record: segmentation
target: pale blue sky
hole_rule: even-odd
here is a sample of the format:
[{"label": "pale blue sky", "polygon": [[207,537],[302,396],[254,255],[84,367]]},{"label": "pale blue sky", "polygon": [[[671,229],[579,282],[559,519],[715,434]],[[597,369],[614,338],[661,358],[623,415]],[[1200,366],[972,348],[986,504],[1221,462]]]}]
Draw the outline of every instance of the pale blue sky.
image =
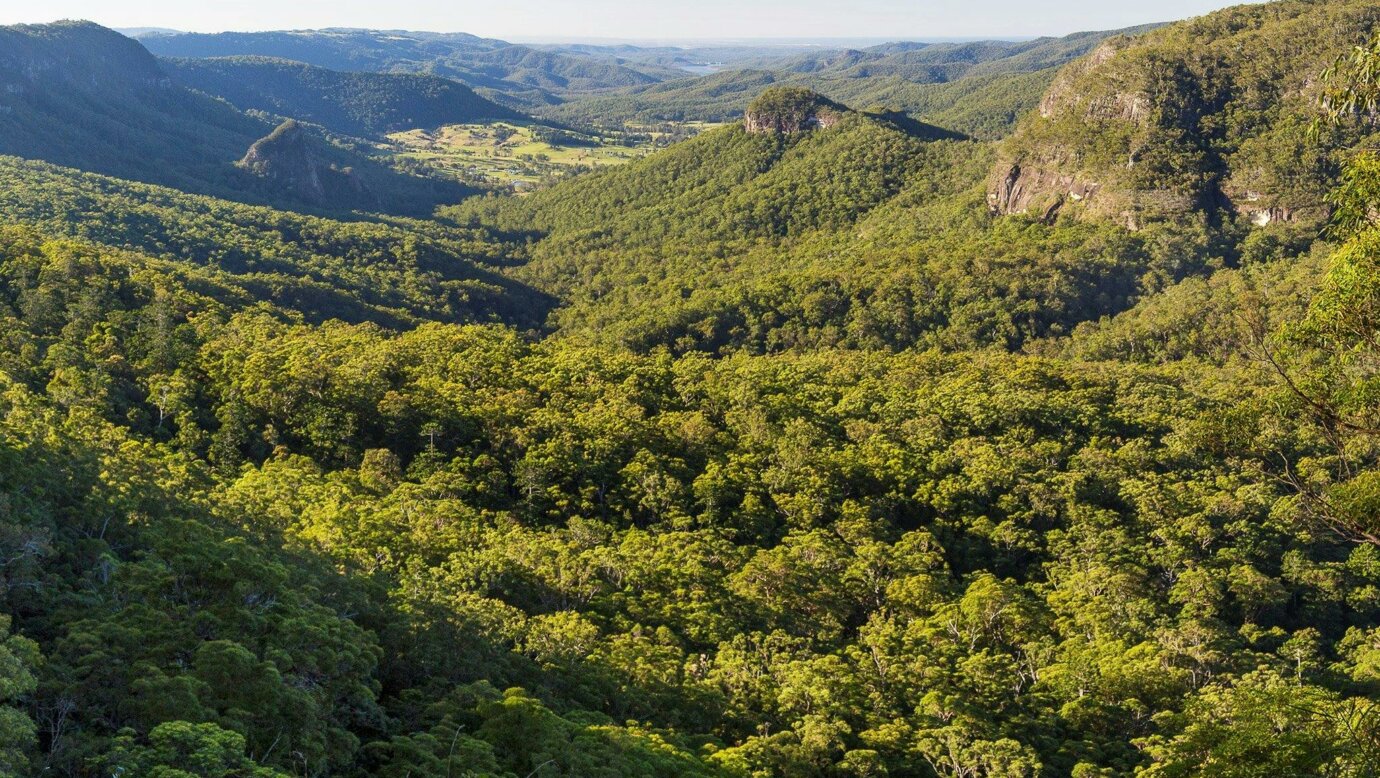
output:
[{"label": "pale blue sky", "polygon": [[469,32],[486,36],[526,40],[592,38],[651,39],[724,39],[754,37],[915,39],[929,37],[1018,36],[1052,35],[1179,19],[1235,4],[1227,0],[878,0],[389,0],[44,0],[37,2],[4,0],[0,2],[0,23],[43,22],[61,18],[86,18],[111,27],[155,26],[200,31],[358,27]]}]

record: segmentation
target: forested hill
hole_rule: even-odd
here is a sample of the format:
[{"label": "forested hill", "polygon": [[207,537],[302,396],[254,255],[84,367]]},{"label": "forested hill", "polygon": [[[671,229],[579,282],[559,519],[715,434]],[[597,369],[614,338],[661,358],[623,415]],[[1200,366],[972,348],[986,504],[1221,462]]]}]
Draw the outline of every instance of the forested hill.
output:
[{"label": "forested hill", "polygon": [[1108,40],[1090,56],[1065,70],[1003,148],[1001,165],[992,175],[991,202],[1001,212],[1047,211],[1061,207],[1125,221],[1131,225],[1186,214],[1226,211],[1262,224],[1299,221],[1315,229],[1329,212],[1323,200],[1335,179],[1340,162],[1335,150],[1370,145],[1368,128],[1329,131],[1335,135],[1318,141],[1307,137],[1316,109],[1318,75],[1378,23],[1380,10],[1369,2],[1275,2],[1260,8],[1231,9],[1133,38]]},{"label": "forested hill", "polygon": [[1215,224],[1163,222],[1133,232],[1117,221],[1004,217],[990,213],[986,185],[995,161],[987,144],[914,134],[884,117],[846,110],[827,125],[792,133],[751,131],[742,124],[710,132],[624,169],[600,172],[518,200],[477,199],[445,213],[466,225],[494,224],[506,237],[504,251],[516,265],[512,275],[564,301],[551,322],[563,335],[641,349],[777,351],[827,346],[902,349],[919,346],[1014,348],[1120,311],[1182,279],[1304,248],[1317,236],[1294,222],[1259,228],[1241,218]]},{"label": "forested hill", "polygon": [[258,57],[234,57],[226,58],[163,60],[164,68],[175,81],[205,93],[224,98],[241,110],[258,110],[317,124],[346,135],[377,136],[398,130],[422,128],[427,129],[452,124],[526,120],[522,114],[489,101],[458,82],[434,76],[421,75],[339,72],[286,60]]},{"label": "forested hill", "polygon": [[[947,220],[957,214],[951,204],[980,184],[992,160],[987,149],[971,142],[934,139],[934,134],[884,117],[832,107],[829,121],[794,132],[779,132],[774,126],[799,120],[797,115],[772,120],[755,113],[765,126],[754,131],[741,124],[709,132],[637,163],[583,177],[521,199],[474,199],[444,214],[465,225],[493,225],[506,237],[504,250],[517,266],[512,275],[563,300],[564,305],[552,323],[566,335],[590,335],[643,350],[657,345],[710,351],[741,348],[769,350],[844,342],[872,346],[909,346],[945,328],[940,309],[949,302],[915,296],[933,270],[948,275],[951,253],[922,271],[915,267],[897,276],[898,255],[855,237],[870,221],[942,230],[944,242],[958,238]],[[761,102],[790,101],[796,93],[767,92]],[[973,231],[961,239],[970,245],[987,235]]]},{"label": "forested hill", "polygon": [[[35,160],[0,155],[0,778],[1372,778],[1380,773],[1380,162],[1373,143],[1380,97],[1380,10],[1367,0],[1283,0],[1228,10],[1103,44],[1061,69],[958,79],[932,105],[983,95],[1006,107],[1032,101],[1017,133],[1001,144],[806,88],[757,79],[742,119],[642,157],[517,195],[486,194],[412,217],[238,202],[265,187],[315,193],[330,180],[386,204],[390,193],[333,155],[403,153],[239,108],[177,83],[148,51],[93,24],[0,29],[0,150],[31,144]],[[299,69],[285,88],[323,123],[386,127],[412,104],[349,85],[385,83]],[[339,69],[378,69],[385,33],[266,34],[262,39],[327,50]],[[473,37],[398,35],[429,62],[508,48]],[[976,126],[1006,126],[981,105],[966,113]],[[879,59],[928,49],[897,44]]]},{"label": "forested hill", "polygon": [[1078,33],[1060,38],[1044,38],[1023,42],[915,43],[887,44],[861,50],[843,50],[753,61],[706,76],[674,79],[652,85],[629,87],[613,93],[573,96],[564,104],[542,109],[547,116],[574,121],[607,123],[614,120],[737,119],[749,103],[768,85],[810,88],[857,107],[889,106],[958,132],[988,138],[1003,136],[1022,113],[1033,108],[1058,68],[1084,55],[1108,37],[1140,34],[1155,25],[1122,30]]},{"label": "forested hill", "polygon": [[[933,139],[922,127],[897,123],[886,117],[855,112],[810,92],[774,89],[758,100],[757,128],[738,125],[709,132],[636,163],[578,179],[522,199],[499,201],[498,224],[514,231],[525,225],[540,231],[579,232],[595,230],[620,246],[671,235],[682,239],[795,234],[812,229],[837,228],[857,220],[872,207],[894,195],[935,150],[926,145]],[[822,122],[816,116],[816,104],[829,117]],[[782,105],[768,105],[778,95]]]},{"label": "forested hill", "polygon": [[63,22],[50,25],[3,28],[4,48],[0,55],[0,76],[5,82],[0,111],[0,151],[135,178],[163,176],[167,182],[192,190],[199,183],[234,178],[229,163],[272,126],[234,111],[217,102],[174,87],[151,54],[136,43],[116,33],[89,23]]},{"label": "forested hill", "polygon": [[[1304,1],[1234,9],[1139,35],[1114,38],[1063,70],[1014,137],[995,148],[980,143],[919,137],[879,115],[850,111],[809,132],[752,133],[753,122],[718,130],[628,167],[577,180],[520,200],[469,202],[451,213],[465,223],[495,222],[518,237],[510,246],[518,277],[566,301],[552,322],[566,333],[637,348],[778,350],[825,345],[902,348],[920,345],[1017,347],[1113,315],[1182,280],[1247,263],[1302,253],[1318,237],[1327,191],[1336,185],[1347,149],[1368,143],[1369,127],[1345,127],[1309,134],[1317,113],[1317,73],[1374,25],[1374,9],[1364,2],[1314,3]],[[766,100],[789,90],[772,86]]]},{"label": "forested hill", "polygon": [[[312,209],[341,205],[330,199],[304,199],[235,165],[254,142],[272,131],[276,123],[238,110],[217,97],[189,89],[168,76],[156,59],[136,42],[100,26],[83,22],[60,22],[56,24],[0,28],[0,153],[35,159],[184,190],[258,203]],[[428,213],[438,202],[455,201],[470,191],[451,182],[405,174],[367,154],[315,136],[311,144],[316,163],[326,169],[346,170],[375,196],[369,201],[397,213]]]},{"label": "forested hill", "polygon": [[511,97],[526,97],[539,103],[554,93],[650,84],[682,71],[658,67],[634,67],[620,62],[617,58],[550,52],[469,35],[394,31],[340,30],[303,31],[151,34],[140,39],[157,56],[189,58],[260,56],[287,59],[336,70],[379,72],[401,71],[433,74],[453,78],[472,86],[495,90]]},{"label": "forested hill", "polygon": [[104,250],[127,252],[165,268],[184,266],[187,277],[214,279],[209,285],[240,290],[221,301],[231,309],[266,302],[314,324],[333,319],[405,328],[424,322],[502,322],[524,330],[540,327],[552,300],[504,277],[493,240],[486,231],[445,228],[430,222],[398,220],[391,223],[345,222],[210,198],[9,157],[0,157],[0,224],[31,226],[40,237],[58,240],[68,237]]}]

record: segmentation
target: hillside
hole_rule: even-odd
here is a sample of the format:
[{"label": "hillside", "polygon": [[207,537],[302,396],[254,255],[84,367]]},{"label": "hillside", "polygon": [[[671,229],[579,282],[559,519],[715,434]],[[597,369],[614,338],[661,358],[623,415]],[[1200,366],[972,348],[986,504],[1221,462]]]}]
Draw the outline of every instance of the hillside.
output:
[{"label": "hillside", "polygon": [[778,70],[795,73],[809,73],[824,78],[856,79],[861,78],[899,78],[912,83],[943,83],[957,80],[966,76],[1013,72],[1032,72],[1065,65],[1083,56],[1105,39],[1119,35],[1137,36],[1160,25],[1147,25],[1123,30],[1081,32],[1057,38],[1046,37],[1027,41],[977,41],[956,43],[886,44],[862,50],[849,50],[821,55],[799,57],[780,63]]},{"label": "hillside", "polygon": [[[252,144],[274,130],[275,123],[240,112],[225,102],[174,83],[150,53],[130,39],[91,23],[65,22],[49,25],[0,28],[4,47],[0,60],[0,153],[18,156],[181,189],[251,202],[309,208],[322,206],[322,202],[299,197],[235,166]],[[317,144],[325,163],[339,169],[350,168],[393,212],[424,213],[440,202],[459,200],[468,190],[455,184],[404,174],[369,156],[322,140]]]},{"label": "hillside", "polygon": [[1327,213],[1322,199],[1338,170],[1338,160],[1328,149],[1361,143],[1357,130],[1315,144],[1305,134],[1317,96],[1313,86],[1319,73],[1342,52],[1368,38],[1378,22],[1374,6],[1365,2],[1290,1],[1224,11],[1131,39],[1115,38],[1061,73],[1034,112],[1005,146],[991,182],[989,198],[995,211],[1043,213],[1059,208],[1114,218],[1134,227],[1149,220],[1206,211],[1234,215],[1255,223],[1296,222],[1315,228]]},{"label": "hillside", "polygon": [[402,72],[437,75],[455,79],[471,87],[489,90],[509,102],[540,104],[557,94],[653,83],[677,72],[655,66],[631,67],[613,57],[550,52],[470,35],[395,31],[340,30],[157,34],[139,39],[158,56],[178,58],[269,57],[300,62],[337,71]]},{"label": "hillside", "polygon": [[[474,200],[447,213],[462,224],[485,224],[510,237],[506,250],[517,278],[564,301],[551,320],[563,336],[641,349],[769,352],[830,346],[895,349],[922,345],[1011,347],[1119,311],[1163,283],[1223,262],[1224,246],[1191,229],[1137,237],[1114,225],[1044,225],[991,219],[982,204],[982,182],[993,161],[987,145],[916,132],[911,123],[853,111],[815,96],[833,115],[828,125],[794,132],[748,130],[743,123],[707,133],[638,162],[578,179],[518,200]],[[789,121],[803,93],[789,89],[767,92],[759,104],[786,106]]]},{"label": "hillside", "polygon": [[442,125],[522,120],[522,114],[487,100],[453,80],[432,76],[334,71],[295,62],[259,57],[231,57],[225,58],[165,60],[161,63],[171,78],[182,85],[225,99],[241,110],[255,110],[314,123],[338,133],[359,136],[379,136],[400,130],[431,129]]},{"label": "hillside", "polygon": [[0,99],[0,150],[15,155],[44,159],[133,178],[163,176],[167,182],[189,189],[231,171],[229,164],[271,127],[216,102],[175,88],[152,56],[136,43],[113,32],[87,23],[59,23],[51,25],[2,28],[5,46],[0,56],[0,73],[7,85]]},{"label": "hillside", "polygon": [[191,275],[211,274],[218,284],[239,287],[234,304],[249,308],[256,301],[270,302],[316,323],[332,319],[403,327],[425,321],[462,322],[504,321],[523,328],[539,325],[550,302],[543,296],[502,277],[491,239],[484,233],[409,221],[392,224],[337,221],[209,198],[8,157],[0,157],[0,223],[33,227],[43,236],[75,239],[108,250],[134,252],[166,267],[189,266]]},{"label": "hillside", "polygon": [[[1323,193],[1336,184],[1342,149],[1360,141],[1355,128],[1309,142],[1303,132],[1314,119],[1316,95],[1304,87],[1342,48],[1332,33],[1341,26],[1363,36],[1371,11],[1364,3],[1329,4],[1323,14],[1306,1],[1231,10],[1134,37],[1116,37],[1062,71],[989,78],[1026,78],[1025,88],[1052,79],[1038,106],[992,160],[990,146],[934,139],[819,96],[764,120],[747,108],[746,128],[717,130],[626,168],[575,181],[517,202],[475,202],[454,212],[464,224],[491,223],[518,236],[509,248],[517,277],[565,301],[551,321],[564,335],[639,349],[774,351],[816,347],[1023,346],[1119,313],[1182,281],[1264,258],[1303,252],[1317,239]],[[1028,146],[1036,138],[1050,138],[1052,153],[1107,163],[1105,179],[1084,178],[1030,164]],[[720,85],[727,96],[776,79],[766,74],[713,76],[698,83]],[[1161,91],[1105,93],[1105,88],[1157,72]],[[1100,105],[1132,105],[1132,115],[1085,115]],[[764,94],[787,105],[798,88],[773,85]],[[955,81],[952,105],[978,113]],[[1222,100],[1193,102],[1213,83]],[[1139,203],[1134,210],[1110,211],[1129,197]],[[1079,213],[1111,217],[1077,223]],[[1087,147],[1103,157],[1078,156]]]},{"label": "hillside", "polygon": [[[895,42],[866,51],[600,45],[518,47],[473,36],[353,30],[154,37],[193,48],[294,47],[320,64],[236,58],[169,63],[103,28],[81,22],[0,29],[0,148],[30,146],[38,160],[0,154],[0,778],[1372,778],[1380,774],[1380,56],[1380,9],[1361,0],[1279,0],[1220,11],[1132,36],[947,44]],[[484,105],[441,71],[481,73],[539,103],[608,108],[614,131],[498,122],[376,136],[382,129]],[[397,171],[490,162],[614,152],[638,132],[654,150],[463,199],[406,198],[433,181]],[[689,137],[655,123],[622,128],[616,101],[638,97],[737,118]],[[713,55],[751,69],[574,96],[600,79],[686,66]],[[912,114],[840,95],[911,95]],[[594,35],[621,21],[592,14],[574,34]],[[226,84],[193,90],[173,67]],[[578,63],[613,69],[573,87]],[[818,11],[843,30],[856,8]],[[1028,21],[1064,8],[1004,9]],[[719,7],[681,7],[717,25]]]},{"label": "hillside", "polygon": [[[724,121],[740,117],[748,102],[769,85],[809,88],[841,102],[861,107],[884,106],[960,133],[986,138],[1003,137],[1023,113],[1033,107],[1058,68],[1088,52],[1103,40],[1118,35],[1137,35],[1154,25],[1117,31],[1079,33],[1064,37],[1020,42],[924,43],[890,44],[863,50],[832,51],[771,59],[760,59],[747,68],[733,68],[696,78],[682,78],[607,94],[573,96],[566,104],[539,109],[546,117],[589,123],[617,121],[696,120]],[[960,95],[965,106],[954,111]]]}]

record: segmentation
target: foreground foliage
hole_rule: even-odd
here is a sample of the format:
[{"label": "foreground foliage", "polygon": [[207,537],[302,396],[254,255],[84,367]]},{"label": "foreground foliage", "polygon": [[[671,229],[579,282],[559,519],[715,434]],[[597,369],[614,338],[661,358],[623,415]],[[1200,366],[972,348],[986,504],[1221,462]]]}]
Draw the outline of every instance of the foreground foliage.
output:
[{"label": "foreground foliage", "polygon": [[[1380,769],[1380,428],[1375,330],[1380,249],[1376,159],[1347,149],[1325,240],[1294,223],[1251,229],[1233,219],[1179,218],[1132,231],[1109,221],[992,216],[979,190],[992,150],[967,141],[935,138],[901,117],[838,110],[836,126],[814,133],[715,131],[642,161],[522,198],[469,202],[434,220],[336,221],[231,203],[20,160],[0,165],[0,775],[279,778],[285,776],[1071,776],[1375,776]],[[1373,119],[1345,96],[1373,89],[1379,48],[1356,49],[1322,82],[1344,137],[1362,137]]]},{"label": "foreground foliage", "polygon": [[[1240,402],[1242,386],[1267,386],[1265,373],[1070,363],[1004,355],[826,353],[775,357],[636,356],[554,343],[533,345],[502,329],[432,324],[394,333],[370,324],[299,325],[271,308],[236,312],[134,273],[114,288],[63,285],[63,270],[84,253],[116,267],[123,258],[76,242],[29,243],[21,232],[5,248],[6,349],[3,556],[6,606],[26,639],[10,639],[7,694],[24,700],[14,757],[70,773],[205,768],[199,774],[439,774],[446,768],[493,775],[877,774],[1093,774],[1201,763],[1203,754],[1252,753],[1290,770],[1359,769],[1368,751],[1335,735],[1375,691],[1380,579],[1375,547],[1300,530],[1271,455],[1322,456],[1328,444],[1265,402]],[[1281,695],[1299,704],[1287,722],[1300,747],[1267,754]]]}]

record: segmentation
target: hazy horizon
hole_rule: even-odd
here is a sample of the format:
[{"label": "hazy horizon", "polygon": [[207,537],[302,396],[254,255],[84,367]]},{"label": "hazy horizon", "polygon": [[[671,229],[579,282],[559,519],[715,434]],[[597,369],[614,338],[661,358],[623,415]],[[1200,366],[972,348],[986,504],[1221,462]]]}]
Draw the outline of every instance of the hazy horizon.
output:
[{"label": "hazy horizon", "polygon": [[[727,37],[715,38],[693,37],[648,37],[542,36],[514,35],[510,36],[480,36],[516,44],[533,45],[571,45],[611,46],[628,45],[647,48],[662,47],[702,48],[745,46],[768,48],[775,46],[792,49],[860,47],[902,42],[942,43],[959,43],[989,40],[1026,41],[1049,36],[1013,35],[862,37]],[[470,34],[462,30],[344,27],[286,28],[271,30],[226,30],[206,32],[147,26],[143,27],[111,27],[116,31],[133,37],[158,34],[212,34],[238,32],[306,32],[357,31],[425,35]]]},{"label": "hazy horizon", "polygon": [[701,0],[695,3],[648,2],[631,6],[618,0],[585,0],[576,4],[559,0],[530,0],[520,7],[498,4],[462,8],[440,0],[416,0],[410,3],[362,3],[343,6],[335,0],[304,0],[290,4],[263,0],[201,5],[165,0],[113,3],[104,0],[53,0],[40,6],[0,9],[0,24],[41,23],[63,18],[87,19],[112,28],[160,28],[191,32],[291,30],[347,28],[460,32],[526,43],[610,42],[717,43],[760,41],[940,40],[945,39],[1023,39],[1178,20],[1240,3],[1223,0],[1166,0],[1157,4],[1106,3],[1095,0],[1069,0],[1053,10],[1018,0],[931,0],[922,3],[903,0],[768,0],[747,4],[734,0]]}]

